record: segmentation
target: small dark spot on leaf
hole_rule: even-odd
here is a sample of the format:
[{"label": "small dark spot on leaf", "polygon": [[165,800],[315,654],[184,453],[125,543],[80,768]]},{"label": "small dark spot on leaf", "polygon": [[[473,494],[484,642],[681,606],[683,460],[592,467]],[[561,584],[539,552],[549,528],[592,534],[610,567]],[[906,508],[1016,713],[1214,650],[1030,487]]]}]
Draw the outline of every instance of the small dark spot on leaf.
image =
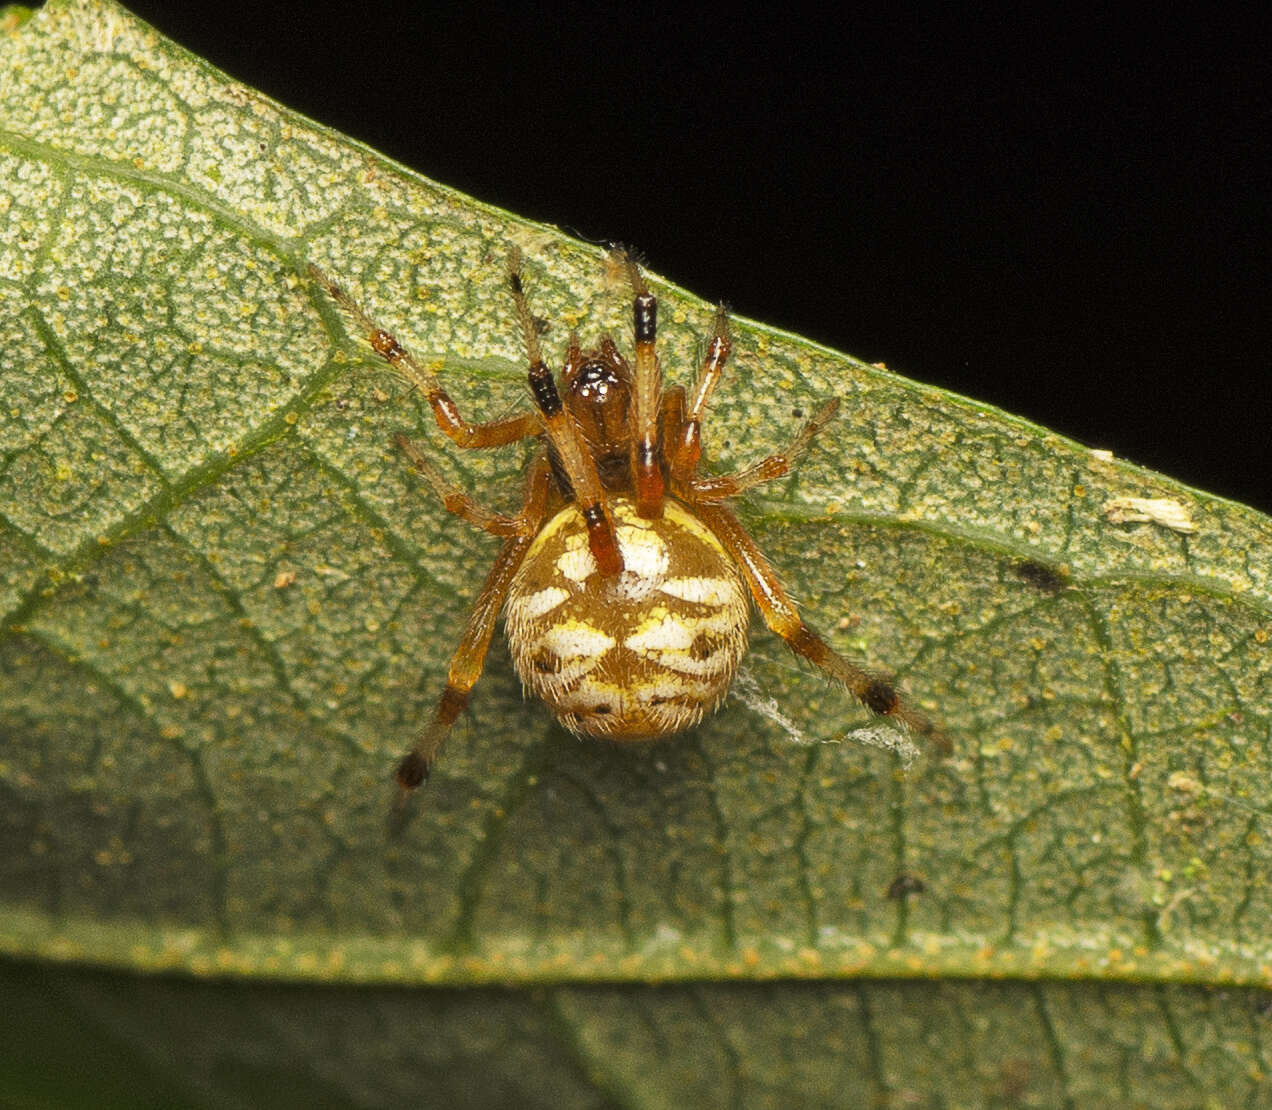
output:
[{"label": "small dark spot on leaf", "polygon": [[894,900],[901,900],[909,896],[923,893],[926,889],[926,885],[922,879],[911,874],[902,872],[898,874],[892,881],[887,889],[887,898]]},{"label": "small dark spot on leaf", "polygon": [[1014,565],[1014,573],[1025,583],[1046,593],[1058,593],[1066,587],[1068,579],[1067,574],[1063,569],[1050,566],[1037,560],[1028,559]]}]

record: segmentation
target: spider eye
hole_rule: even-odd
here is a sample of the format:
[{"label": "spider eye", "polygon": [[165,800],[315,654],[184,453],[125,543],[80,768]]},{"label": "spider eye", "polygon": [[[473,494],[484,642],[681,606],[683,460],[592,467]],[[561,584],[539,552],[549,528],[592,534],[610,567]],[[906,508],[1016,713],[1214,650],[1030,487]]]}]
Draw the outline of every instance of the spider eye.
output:
[{"label": "spider eye", "polygon": [[586,400],[602,401],[608,398],[621,384],[620,378],[612,367],[598,360],[589,360],[581,365],[570,386],[575,394]]}]

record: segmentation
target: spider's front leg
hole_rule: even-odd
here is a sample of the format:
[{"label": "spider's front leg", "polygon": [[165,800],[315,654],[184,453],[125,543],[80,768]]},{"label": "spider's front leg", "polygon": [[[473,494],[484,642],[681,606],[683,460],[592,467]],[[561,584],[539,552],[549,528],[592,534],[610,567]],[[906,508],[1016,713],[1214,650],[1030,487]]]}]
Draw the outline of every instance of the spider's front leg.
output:
[{"label": "spider's front leg", "polygon": [[311,263],[307,272],[328,294],[356,326],[360,337],[370,345],[373,351],[423,393],[430,405],[439,428],[461,448],[489,448],[503,446],[537,434],[541,431],[539,417],[532,411],[481,423],[470,423],[462,417],[457,406],[431,371],[416,360],[394,336],[370,318],[353,297],[337,282]]},{"label": "spider's front leg", "polygon": [[662,515],[664,484],[659,462],[658,426],[661,392],[661,373],[656,354],[657,326],[657,298],[650,292],[635,260],[620,251],[614,256],[626,269],[633,292],[633,325],[635,345],[635,363],[633,385],[631,468],[637,512],[641,517],[654,519]]},{"label": "spider's front leg", "polygon": [[508,256],[508,281],[528,360],[528,381],[543,430],[568,481],[571,496],[578,504],[587,526],[590,550],[602,574],[613,579],[624,570],[606,492],[598,474],[596,463],[575,419],[565,407],[554,378],[543,360],[536,323],[530,311],[522,277],[522,257],[519,249],[513,247]]}]

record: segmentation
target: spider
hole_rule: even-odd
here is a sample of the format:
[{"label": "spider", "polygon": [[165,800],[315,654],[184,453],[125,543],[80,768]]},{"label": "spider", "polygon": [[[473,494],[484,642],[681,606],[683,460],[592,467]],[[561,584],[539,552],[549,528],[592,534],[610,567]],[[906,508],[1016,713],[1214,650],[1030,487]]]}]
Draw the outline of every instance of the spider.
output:
[{"label": "spider", "polygon": [[508,257],[507,280],[527,357],[532,410],[478,424],[467,422],[435,376],[369,316],[339,284],[314,266],[308,271],[350,319],[371,349],[425,395],[440,429],[461,449],[495,448],[533,437],[541,443],[528,468],[521,510],[513,516],[491,511],[442,476],[419,446],[400,433],[396,442],[452,514],[504,541],[463,631],[432,721],[397,766],[396,777],[403,798],[424,782],[480,675],[501,608],[515,669],[526,689],[544,701],[564,727],[577,734],[626,741],[659,739],[690,729],[722,704],[747,645],[751,598],[767,624],[791,649],[847,688],[870,711],[925,735],[934,732],[930,722],[901,699],[891,681],[841,656],[805,623],[771,565],[725,502],[742,492],[790,473],[798,458],[838,412],[838,399],[824,401],[784,450],[732,475],[700,475],[703,421],[731,349],[727,313],[720,307],[693,388],[664,387],[656,351],[657,303],[636,263],[623,253],[613,254],[633,291],[634,359],[630,363],[608,335],[586,351],[571,334],[559,383],[545,363],[523,283],[521,254],[515,247]]}]

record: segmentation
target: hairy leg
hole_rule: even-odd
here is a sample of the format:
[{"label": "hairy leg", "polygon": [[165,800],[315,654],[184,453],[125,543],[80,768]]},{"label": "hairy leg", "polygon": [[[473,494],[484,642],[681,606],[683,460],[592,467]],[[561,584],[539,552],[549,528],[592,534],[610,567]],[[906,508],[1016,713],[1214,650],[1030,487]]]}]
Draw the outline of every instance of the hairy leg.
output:
[{"label": "hairy leg", "polygon": [[590,549],[602,574],[616,577],[623,568],[608,502],[593,459],[574,421],[563,405],[554,379],[543,360],[534,319],[530,312],[522,281],[520,252],[514,248],[508,255],[508,279],[529,362],[529,382],[540,420],[571,487],[571,492],[581,511],[587,526]]},{"label": "hairy leg", "polygon": [[783,452],[768,457],[739,473],[691,480],[692,497],[695,503],[723,501],[753,487],[784,476],[792,471],[799,458],[807,449],[813,440],[837,414],[839,401],[832,398],[821,406],[807,422],[792,442]]},{"label": "hairy leg", "polygon": [[417,361],[395,337],[372,320],[346,290],[317,267],[311,265],[308,272],[324,289],[355,325],[361,338],[369,344],[374,352],[423,393],[431,406],[438,426],[457,445],[464,448],[488,448],[506,445],[541,432],[539,417],[532,411],[482,423],[471,423],[465,420],[432,371]]},{"label": "hairy leg", "polygon": [[884,676],[869,671],[841,655],[805,624],[797,606],[782,586],[774,569],[736,517],[724,506],[708,503],[696,503],[693,508],[705,525],[713,532],[740,567],[762,616],[769,628],[785,640],[792,651],[807,659],[830,677],[843,685],[872,713],[898,721],[917,734],[933,741],[943,750],[948,750],[948,740],[925,716],[912,708],[901,698],[894,684]]},{"label": "hairy leg", "polygon": [[427,780],[431,768],[454,723],[467,705],[469,693],[480,677],[495,625],[512,581],[545,516],[549,489],[549,471],[545,456],[540,456],[531,468],[518,532],[506,539],[471,611],[448,671],[447,682],[429,726],[421,733],[414,746],[399,762],[396,773],[401,799]]}]

